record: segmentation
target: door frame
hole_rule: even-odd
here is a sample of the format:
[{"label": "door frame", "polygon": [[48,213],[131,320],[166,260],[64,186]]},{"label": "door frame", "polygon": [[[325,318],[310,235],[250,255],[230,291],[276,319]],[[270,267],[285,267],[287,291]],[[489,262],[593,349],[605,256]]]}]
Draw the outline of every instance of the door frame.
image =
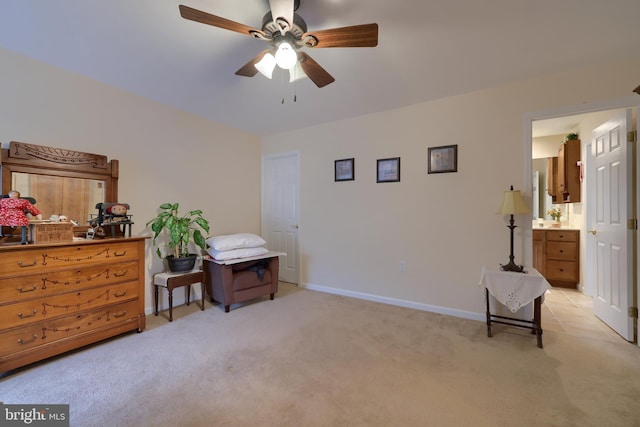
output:
[{"label": "door frame", "polygon": [[[640,116],[640,97],[635,94],[630,96],[557,108],[525,113],[523,120],[523,167],[525,187],[529,196],[532,188],[532,130],[534,121],[550,119],[561,117],[618,109],[635,108],[636,114]],[[525,223],[523,227],[524,258],[527,265],[531,265],[533,257],[532,225]],[[628,259],[635,263],[636,271],[640,262],[640,250],[637,250],[635,256]],[[640,197],[636,197],[636,215],[640,215]],[[640,306],[640,292],[635,291],[636,299],[634,303],[636,307]],[[635,161],[640,167],[640,149],[636,149]],[[640,173],[636,178],[636,191],[640,191]],[[640,249],[640,233],[637,233],[635,246]],[[640,348],[640,338],[637,343]],[[582,224],[583,230],[586,224]],[[640,121],[637,117],[636,122]]]}]

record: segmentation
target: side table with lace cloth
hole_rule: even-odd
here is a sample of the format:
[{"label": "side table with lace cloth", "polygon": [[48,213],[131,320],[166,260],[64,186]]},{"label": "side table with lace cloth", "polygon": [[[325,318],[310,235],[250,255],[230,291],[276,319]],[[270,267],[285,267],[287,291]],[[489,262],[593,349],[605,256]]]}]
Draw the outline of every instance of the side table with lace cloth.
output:
[{"label": "side table with lace cloth", "polygon": [[[531,329],[532,334],[536,334],[538,347],[542,349],[541,306],[545,292],[551,287],[545,278],[536,270],[532,268],[527,269],[528,273],[488,270],[483,266],[479,286],[485,290],[486,308],[487,336],[492,337],[491,323],[499,323],[522,328]],[[490,308],[489,293],[500,303],[504,305],[513,313],[517,312],[521,307],[534,303],[534,313],[533,320],[526,320],[492,314]]]}]

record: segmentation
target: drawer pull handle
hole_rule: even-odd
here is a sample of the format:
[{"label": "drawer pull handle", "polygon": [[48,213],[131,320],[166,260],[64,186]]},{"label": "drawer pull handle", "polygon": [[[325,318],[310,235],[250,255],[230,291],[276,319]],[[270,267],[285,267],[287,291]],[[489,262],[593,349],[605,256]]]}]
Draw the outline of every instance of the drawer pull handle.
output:
[{"label": "drawer pull handle", "polygon": [[18,317],[21,319],[28,318],[36,316],[36,315],[38,311],[35,309],[34,309],[32,314],[24,315],[22,312],[18,313]]},{"label": "drawer pull handle", "polygon": [[114,256],[117,257],[121,257],[126,255],[127,251],[126,250],[120,253],[114,251]]},{"label": "drawer pull handle", "polygon": [[122,277],[126,276],[127,272],[128,271],[125,271],[121,273],[114,272],[114,277]]},{"label": "drawer pull handle", "polygon": [[564,251],[562,249],[558,252],[563,253]]},{"label": "drawer pull handle", "polygon": [[114,292],[114,297],[116,297],[116,298],[125,296],[127,293],[126,289],[125,291],[121,292],[122,293]]},{"label": "drawer pull handle", "polygon": [[116,318],[124,317],[127,313],[127,311],[125,310],[119,314],[118,313],[114,313],[113,316]]},{"label": "drawer pull handle", "polygon": [[20,338],[17,340],[18,344],[23,345],[31,343],[36,341],[38,337],[38,336],[34,334],[32,338],[27,341],[25,341],[21,338]]},{"label": "drawer pull handle", "polygon": [[33,263],[31,264],[25,264],[21,261],[18,261],[19,268],[20,267],[22,268],[36,266],[37,264],[37,259],[34,259]]},{"label": "drawer pull handle", "polygon": [[558,269],[561,271],[559,272],[564,272],[564,269],[562,268]]},{"label": "drawer pull handle", "polygon": [[33,291],[37,290],[37,285],[33,285],[33,288],[30,288],[24,289],[21,287],[18,288],[18,291],[21,293],[33,292]]}]

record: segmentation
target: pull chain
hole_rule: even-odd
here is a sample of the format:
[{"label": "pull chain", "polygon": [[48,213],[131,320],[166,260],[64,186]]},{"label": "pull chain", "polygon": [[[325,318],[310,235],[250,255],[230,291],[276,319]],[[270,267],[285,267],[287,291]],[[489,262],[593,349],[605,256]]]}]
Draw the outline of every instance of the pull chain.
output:
[{"label": "pull chain", "polygon": [[[285,104],[285,94],[284,96],[285,89],[284,72],[282,72],[281,75],[281,94],[282,92],[281,100],[281,104]],[[295,79],[295,75],[294,74],[293,89],[293,102],[296,103],[297,101],[297,79]],[[295,68],[294,68],[289,72],[295,73]]]},{"label": "pull chain", "polygon": [[297,101],[297,80],[294,80],[293,84],[294,88],[294,92],[293,101],[295,104]]}]

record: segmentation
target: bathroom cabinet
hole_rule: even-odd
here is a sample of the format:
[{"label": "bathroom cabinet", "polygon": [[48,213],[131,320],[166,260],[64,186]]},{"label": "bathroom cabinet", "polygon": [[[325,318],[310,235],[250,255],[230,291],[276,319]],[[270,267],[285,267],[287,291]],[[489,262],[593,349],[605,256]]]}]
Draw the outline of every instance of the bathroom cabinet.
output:
[{"label": "bathroom cabinet", "polygon": [[579,261],[579,230],[571,229],[537,229],[533,231],[533,267],[537,270],[554,286],[568,288],[576,288],[580,278]]}]

